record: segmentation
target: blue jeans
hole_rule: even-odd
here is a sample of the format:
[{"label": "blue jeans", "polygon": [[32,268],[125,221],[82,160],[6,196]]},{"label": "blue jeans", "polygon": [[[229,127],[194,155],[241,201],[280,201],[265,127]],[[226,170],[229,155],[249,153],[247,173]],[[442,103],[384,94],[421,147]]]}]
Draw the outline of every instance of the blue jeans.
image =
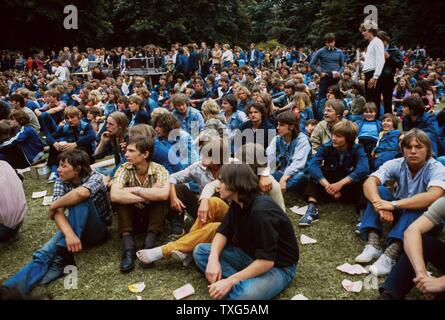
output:
[{"label": "blue jeans", "polygon": [[[263,274],[254,278],[244,280],[233,286],[226,299],[231,300],[269,300],[273,298],[286,288],[291,282],[295,276],[296,272],[296,264],[288,267],[282,268],[275,267]],[[236,273],[244,269],[255,260],[240,249],[232,246],[226,246],[221,253],[220,261],[222,272],[222,277],[227,278]],[[205,273],[211,249],[211,244],[205,243],[195,247],[193,254],[195,261],[201,271]]]},{"label": "blue jeans", "polygon": [[9,241],[12,238],[17,234],[22,224],[21,222],[19,225],[18,225],[13,229],[10,228],[5,226],[2,224],[0,224],[0,243]]},{"label": "blue jeans", "polygon": [[[414,221],[418,219],[425,210],[414,211],[412,210],[399,210],[394,213],[394,219],[395,221],[390,230],[387,236],[388,245],[395,240],[403,241],[403,236],[405,231]],[[374,209],[373,205],[368,201],[362,216],[361,222],[360,235],[363,240],[366,241],[369,229],[377,230],[381,235],[383,231],[383,226],[378,213]],[[380,196],[383,200],[392,201],[396,199],[390,191],[389,189],[383,186],[378,186],[378,191]]]},{"label": "blue jeans", "polygon": [[[33,260],[26,265],[16,274],[4,282],[4,285],[8,287],[16,287],[21,293],[26,294],[44,277],[52,263],[56,255],[57,247],[66,247],[64,235],[58,230],[55,235],[40,249],[33,254]],[[106,237],[106,228],[100,219],[96,208],[91,200],[87,200],[69,208],[68,221],[75,234],[82,242],[82,247],[89,247],[103,242]]]},{"label": "blue jeans", "polygon": [[46,112],[43,112],[38,118],[41,128],[41,130],[46,137],[47,137],[53,134],[57,129],[58,124],[57,124],[54,116]]},{"label": "blue jeans", "polygon": [[[381,286],[380,291],[386,290],[395,299],[399,300],[404,298],[411,290],[414,286],[413,280],[416,276],[407,254],[403,254],[391,271],[383,285]],[[423,252],[423,256],[426,263],[430,263],[436,267],[443,275],[445,272],[445,244],[441,241],[430,236],[424,235],[422,238]],[[438,298],[444,299],[445,295],[443,292]]]},{"label": "blue jeans", "polygon": [[[302,191],[307,183],[309,181],[308,176],[301,172],[300,172],[288,179],[286,183],[286,190],[291,190],[289,189],[294,188]],[[278,183],[284,174],[284,172],[282,171],[275,171],[272,175],[275,179]]]}]

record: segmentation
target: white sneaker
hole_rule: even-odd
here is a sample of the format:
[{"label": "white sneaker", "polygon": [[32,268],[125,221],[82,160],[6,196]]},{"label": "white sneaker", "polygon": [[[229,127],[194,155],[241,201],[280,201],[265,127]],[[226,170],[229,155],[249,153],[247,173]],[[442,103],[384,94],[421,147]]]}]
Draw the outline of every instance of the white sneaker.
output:
[{"label": "white sneaker", "polygon": [[192,255],[175,250],[173,250],[172,253],[172,258],[181,262],[185,267],[189,266],[193,259]]},{"label": "white sneaker", "polygon": [[58,176],[59,175],[55,172],[52,172],[49,177],[48,179],[48,183],[53,183],[57,180]]},{"label": "white sneaker", "polygon": [[392,268],[396,263],[396,260],[395,260],[391,258],[387,255],[386,254],[382,254],[376,262],[371,266],[369,271],[373,274],[377,276],[385,276],[389,274]]},{"label": "white sneaker", "polygon": [[382,250],[378,249],[373,246],[369,244],[367,244],[361,254],[359,255],[355,258],[355,262],[360,263],[368,263],[375,259],[379,258],[382,254]]}]

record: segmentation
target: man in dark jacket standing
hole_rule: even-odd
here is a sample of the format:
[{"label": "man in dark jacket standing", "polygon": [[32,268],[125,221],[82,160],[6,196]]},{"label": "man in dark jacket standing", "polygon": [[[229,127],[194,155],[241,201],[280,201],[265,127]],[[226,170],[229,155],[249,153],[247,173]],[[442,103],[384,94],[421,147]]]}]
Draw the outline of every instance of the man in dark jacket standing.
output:
[{"label": "man in dark jacket standing", "polygon": [[394,90],[395,85],[394,78],[396,69],[401,69],[404,64],[403,60],[403,56],[400,51],[396,46],[389,44],[390,40],[389,36],[383,31],[379,31],[376,36],[381,39],[384,44],[385,52],[385,63],[383,69],[377,89],[379,95],[383,95],[384,107],[384,113],[392,113],[392,94]]}]

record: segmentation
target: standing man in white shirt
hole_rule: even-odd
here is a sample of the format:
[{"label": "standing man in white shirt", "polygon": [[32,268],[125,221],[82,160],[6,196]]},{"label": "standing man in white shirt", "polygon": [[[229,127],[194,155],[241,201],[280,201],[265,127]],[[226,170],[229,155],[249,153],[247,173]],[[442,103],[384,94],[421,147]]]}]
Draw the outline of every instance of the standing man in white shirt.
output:
[{"label": "standing man in white shirt", "polygon": [[377,107],[377,118],[380,118],[380,106],[381,98],[377,89],[378,81],[383,69],[385,62],[385,49],[382,40],[377,37],[378,27],[374,21],[370,20],[366,20],[360,27],[360,30],[364,38],[369,41],[369,44],[366,51],[363,69],[365,76],[365,97],[368,102],[374,102]]}]

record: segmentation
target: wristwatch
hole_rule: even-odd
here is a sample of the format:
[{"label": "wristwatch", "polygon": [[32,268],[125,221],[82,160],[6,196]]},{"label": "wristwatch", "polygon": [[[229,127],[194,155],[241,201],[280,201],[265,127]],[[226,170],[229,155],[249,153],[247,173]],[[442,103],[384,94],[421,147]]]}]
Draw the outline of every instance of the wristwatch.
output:
[{"label": "wristwatch", "polygon": [[397,201],[395,200],[396,201],[391,201],[391,203],[393,207],[393,211],[394,211],[398,210]]}]

